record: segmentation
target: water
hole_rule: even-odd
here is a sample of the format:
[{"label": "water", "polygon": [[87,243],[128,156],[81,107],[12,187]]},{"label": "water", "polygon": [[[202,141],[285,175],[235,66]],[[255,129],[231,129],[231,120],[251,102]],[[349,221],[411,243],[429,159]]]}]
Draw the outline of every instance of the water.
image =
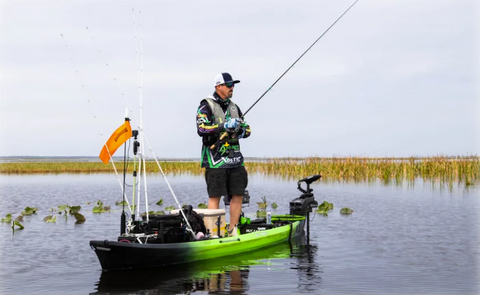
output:
[{"label": "water", "polygon": [[[180,267],[115,273],[102,273],[94,251],[89,248],[89,240],[107,239],[114,240],[119,233],[120,209],[114,202],[121,200],[120,185],[113,174],[61,174],[60,175],[0,176],[0,218],[11,212],[16,218],[26,206],[39,208],[37,215],[24,217],[25,230],[13,233],[9,224],[0,224],[0,294],[186,294],[194,291],[200,294],[214,293],[223,294],[292,294],[303,293],[326,294],[476,294],[480,293],[479,274],[480,259],[479,220],[480,199],[478,187],[456,186],[450,189],[418,181],[415,185],[387,186],[377,183],[334,183],[318,182],[312,185],[318,203],[327,201],[334,204],[334,210],[326,217],[315,215],[311,223],[310,247],[301,240],[228,258]],[[288,201],[299,195],[295,182],[278,178],[251,175],[249,181],[251,204],[243,210],[252,217],[257,209],[256,205],[265,195],[268,203],[276,202],[278,207],[272,214],[288,213]],[[204,180],[201,176],[169,176],[170,183],[181,203],[198,204],[207,202]],[[148,192],[151,210],[161,210],[174,202],[162,177],[151,175],[149,179]],[[51,213],[49,209],[63,204],[83,206],[81,212],[88,221],[76,226],[73,217],[57,216],[57,223],[44,223],[43,218]],[[98,199],[113,208],[114,213],[92,214],[92,209]],[[351,216],[343,216],[338,212],[343,206],[355,210]],[[165,204],[161,207],[154,204],[162,197]]]}]

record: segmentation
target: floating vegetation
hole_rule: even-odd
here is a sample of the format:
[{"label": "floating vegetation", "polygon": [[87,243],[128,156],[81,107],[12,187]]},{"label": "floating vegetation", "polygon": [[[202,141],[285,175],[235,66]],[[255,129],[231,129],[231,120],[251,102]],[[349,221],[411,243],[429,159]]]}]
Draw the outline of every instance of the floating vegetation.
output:
[{"label": "floating vegetation", "polygon": [[265,195],[263,198],[262,196],[262,202],[257,202],[258,207],[261,209],[266,209],[268,205],[267,202]]},{"label": "floating vegetation", "polygon": [[[64,213],[65,217],[65,220],[68,220],[68,215],[73,215],[77,221],[78,221],[77,217],[74,215],[79,214],[80,214],[81,217],[79,217],[80,219],[83,218],[83,221],[81,222],[82,224],[85,220],[85,217],[78,212],[81,210],[81,206],[77,205],[71,206],[64,204],[66,205],[61,205],[57,206],[58,210],[54,208],[52,208],[48,211],[53,212],[58,212],[58,214],[60,214]],[[46,219],[48,217],[47,215]]]},{"label": "floating vegetation", "polygon": [[12,221],[12,214],[7,214],[6,217],[1,219],[0,221],[3,223],[11,223]]},{"label": "floating vegetation", "polygon": [[99,200],[98,200],[96,204],[97,204],[92,210],[93,213],[101,213],[110,212],[111,210],[110,206],[103,206],[103,202]]},{"label": "floating vegetation", "polygon": [[175,206],[172,205],[170,206],[165,207],[165,210],[168,211],[175,210]]},{"label": "floating vegetation", "polygon": [[15,229],[19,230],[23,230],[24,228],[24,227],[18,220],[14,220],[12,223],[12,229],[14,233]]},{"label": "floating vegetation", "polygon": [[72,214],[74,215],[72,216],[74,216],[76,220],[75,224],[81,224],[85,222],[86,220],[86,218],[81,214],[77,212]]},{"label": "floating vegetation", "polygon": [[208,207],[208,205],[204,203],[199,203],[197,207],[200,209],[207,209]]},{"label": "floating vegetation", "polygon": [[334,207],[333,204],[326,201],[325,201],[319,205],[316,211],[316,213],[321,214],[325,215],[323,216],[328,216],[328,212],[332,210],[333,210]]},{"label": "floating vegetation", "polygon": [[123,201],[119,201],[115,202],[115,205],[120,206],[128,206],[128,204],[126,200],[121,200]]},{"label": "floating vegetation", "polygon": [[163,199],[161,199],[155,204],[161,206],[163,205]]},{"label": "floating vegetation", "polygon": [[[328,214],[332,209],[333,211],[334,206],[333,204],[328,202],[329,201],[324,201],[324,202],[320,204],[315,212],[324,216],[328,216]],[[344,215],[348,215],[352,213],[353,211],[353,210],[347,207],[343,207],[345,208],[340,209],[340,214]]]},{"label": "floating vegetation", "polygon": [[50,215],[46,216],[43,220],[44,222],[51,223],[55,223],[56,221],[56,216],[52,215]]},{"label": "floating vegetation", "polygon": [[344,215],[348,215],[354,212],[353,211],[353,210],[347,207],[344,208],[343,207],[340,211],[340,214]]},{"label": "floating vegetation", "polygon": [[15,220],[20,221],[18,222],[23,222],[23,215],[20,215],[16,217]]},{"label": "floating vegetation", "polygon": [[61,205],[57,206],[57,207],[60,215],[63,211],[65,214],[65,215],[69,213],[70,209],[71,208],[67,205]]},{"label": "floating vegetation", "polygon": [[266,216],[266,211],[264,210],[257,210],[256,214],[257,218],[265,218]]},{"label": "floating vegetation", "polygon": [[39,208],[33,207],[26,207],[22,213],[20,213],[24,216],[29,216],[35,214],[38,209]]},{"label": "floating vegetation", "polygon": [[273,209],[277,209],[278,207],[278,206],[274,201],[271,205],[271,206]]},{"label": "floating vegetation", "polygon": [[81,211],[81,206],[77,205],[78,206],[72,206],[68,207],[70,208],[70,214],[74,215],[75,214],[79,213],[80,209]]}]

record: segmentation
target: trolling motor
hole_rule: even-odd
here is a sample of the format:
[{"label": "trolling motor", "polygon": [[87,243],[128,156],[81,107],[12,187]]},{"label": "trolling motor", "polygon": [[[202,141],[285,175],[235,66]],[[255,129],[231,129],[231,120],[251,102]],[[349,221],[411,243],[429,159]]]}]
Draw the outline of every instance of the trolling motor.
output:
[{"label": "trolling motor", "polygon": [[[302,192],[301,196],[295,199],[290,202],[290,215],[307,215],[312,212],[314,208],[318,207],[318,203],[315,199],[312,191],[314,190],[310,188],[310,184],[316,181],[321,178],[321,175],[313,175],[298,181],[298,185],[297,189]],[[302,182],[305,182],[307,187],[304,190],[301,186]]]},{"label": "trolling motor", "polygon": [[[307,244],[309,244],[309,216],[310,212],[313,212],[314,208],[318,208],[318,202],[315,200],[313,192],[312,194],[313,189],[310,188],[310,184],[316,181],[321,178],[321,175],[313,175],[300,180],[299,180],[297,184],[298,185],[297,189],[302,192],[301,196],[295,199],[290,202],[290,215],[302,215],[306,216],[307,226]],[[306,182],[306,189],[301,187],[302,182]]]}]

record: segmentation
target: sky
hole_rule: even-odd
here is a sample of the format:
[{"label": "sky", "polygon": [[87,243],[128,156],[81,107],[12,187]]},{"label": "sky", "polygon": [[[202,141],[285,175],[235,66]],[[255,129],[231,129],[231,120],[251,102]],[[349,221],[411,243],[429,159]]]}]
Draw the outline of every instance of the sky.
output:
[{"label": "sky", "polygon": [[[0,156],[98,156],[103,145],[115,129],[123,123],[127,106],[134,130],[143,124],[146,154],[152,153],[159,158],[200,158],[201,140],[196,131],[195,115],[200,101],[214,92],[213,81],[218,72],[228,72],[242,83],[236,85],[232,99],[244,113],[353,2],[349,0],[243,1],[75,1],[3,0],[0,4]],[[480,68],[479,54],[480,26],[480,3],[473,0],[359,0],[244,117],[253,130],[251,137],[240,142],[245,157],[398,157],[452,155],[478,155],[480,151]]]}]

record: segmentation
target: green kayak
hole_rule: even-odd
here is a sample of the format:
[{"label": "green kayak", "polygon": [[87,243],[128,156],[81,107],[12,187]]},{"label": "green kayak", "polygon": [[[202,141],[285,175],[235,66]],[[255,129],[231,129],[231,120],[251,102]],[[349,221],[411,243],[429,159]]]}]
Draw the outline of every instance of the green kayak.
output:
[{"label": "green kayak", "polygon": [[[116,241],[102,240],[90,241],[90,246],[95,252],[104,271],[113,270],[152,267],[188,263],[249,252],[288,241],[304,233],[307,226],[307,235],[309,230],[309,213],[318,206],[309,185],[320,178],[319,174],[302,179],[298,183],[298,189],[302,192],[301,196],[291,201],[289,214],[281,215],[275,215],[246,222],[244,217],[238,224],[239,231],[238,235],[228,237],[208,234],[196,239],[193,235],[187,234],[186,225],[191,225],[194,219],[189,217],[192,210],[185,209],[184,214],[170,214],[158,216],[152,216],[148,219],[137,223],[133,232],[119,236]],[[221,233],[220,228],[221,221],[219,216],[217,224],[218,229],[217,233]],[[307,190],[301,187],[302,182],[307,184]],[[189,222],[184,222],[186,217]]]}]

